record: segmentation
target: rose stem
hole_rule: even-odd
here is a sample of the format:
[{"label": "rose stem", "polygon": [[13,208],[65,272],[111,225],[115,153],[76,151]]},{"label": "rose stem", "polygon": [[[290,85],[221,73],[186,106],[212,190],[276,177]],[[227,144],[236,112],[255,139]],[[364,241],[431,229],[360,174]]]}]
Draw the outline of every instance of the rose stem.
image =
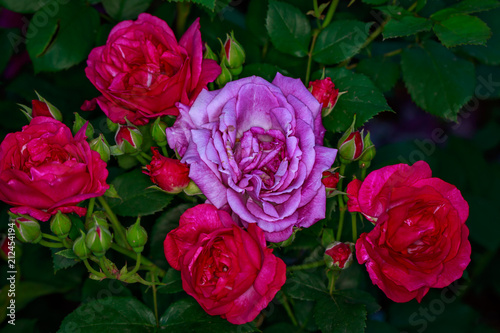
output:
[{"label": "rose stem", "polygon": [[[162,278],[165,274],[165,271],[157,266],[149,260],[148,259],[141,256],[141,261],[143,266],[147,267],[150,271],[153,267],[157,272]],[[135,252],[128,250],[122,247],[115,243],[112,243],[111,248],[116,251],[121,253],[133,259],[136,259],[137,257]]]},{"label": "rose stem", "polygon": [[157,300],[157,291],[156,287],[155,278],[156,273],[154,269],[152,270],[151,271],[151,278],[153,294],[153,298],[155,315],[156,323],[157,327],[159,327],[158,309]]},{"label": "rose stem", "polygon": [[48,242],[42,239],[43,240],[40,240],[38,244],[39,244],[46,247],[53,248],[63,248],[64,246],[63,244],[59,242],[59,243]]},{"label": "rose stem", "polygon": [[131,249],[131,247],[126,240],[125,231],[124,227],[122,226],[114,213],[108,204],[106,200],[102,197],[98,197],[98,199],[102,207],[104,208],[108,215],[110,221],[111,221],[114,230],[122,244],[120,245],[125,245],[126,249]]},{"label": "rose stem", "polygon": [[[343,227],[345,211],[346,210],[343,198],[343,195],[339,194],[338,197],[339,209],[340,213],[339,220],[339,226],[338,228],[336,240],[340,241],[341,236]],[[338,184],[337,185],[337,189],[342,192],[342,189],[343,177],[345,173],[346,166],[347,165],[342,163],[340,166],[339,175],[340,175]]]},{"label": "rose stem", "polygon": [[287,272],[310,269],[318,267],[325,265],[325,261],[324,260],[320,260],[320,261],[313,262],[300,265],[298,265],[287,267]]},{"label": "rose stem", "polygon": [[295,317],[288,301],[284,293],[282,292],[280,292],[281,298],[280,296],[280,301],[284,307],[294,326],[298,326],[298,323]]},{"label": "rose stem", "polygon": [[329,282],[329,293],[331,297],[333,293],[333,292],[335,289],[335,272],[332,272],[330,281]]},{"label": "rose stem", "polygon": [[136,273],[139,269],[141,264],[141,253],[137,253],[136,262],[136,264],[133,270],[125,274],[121,277],[121,279],[125,279],[130,276],[131,276]]},{"label": "rose stem", "polygon": [[101,256],[99,259],[99,265],[103,271],[106,276],[106,277],[110,278],[114,278],[114,277],[111,273],[106,266],[105,260],[105,256]]},{"label": "rose stem", "polygon": [[190,5],[191,4],[187,3],[178,2],[177,5],[177,14],[176,27],[176,31],[177,37],[180,37],[184,33],[186,24],[186,21],[190,11]]},{"label": "rose stem", "polygon": [[57,237],[50,235],[51,234],[42,233],[42,236],[48,239],[53,240],[59,242],[60,242],[60,239]]},{"label": "rose stem", "polygon": [[161,146],[162,152],[164,156],[168,157],[168,153],[166,147],[167,146]]},{"label": "rose stem", "polygon": [[87,221],[92,215],[94,208],[95,201],[95,197],[91,197],[93,198],[90,198],[87,211],[86,217]]},{"label": "rose stem", "polygon": [[325,19],[321,27],[323,29],[327,27],[330,23],[336,10],[339,0],[334,0],[330,6]]},{"label": "rose stem", "polygon": [[352,232],[353,242],[356,243],[357,237],[357,226],[356,213],[351,213],[352,228]]},{"label": "rose stem", "polygon": [[103,278],[106,276],[103,273],[99,272],[98,272],[93,268],[92,268],[87,259],[83,259],[83,261],[88,270],[89,271],[93,274],[97,276],[98,277]]},{"label": "rose stem", "polygon": [[144,152],[142,152],[140,153],[142,157],[143,157],[148,161],[150,162],[152,159],[153,158]]},{"label": "rose stem", "polygon": [[137,154],[135,155],[134,155],[139,162],[143,165],[145,166],[149,164],[147,160],[142,157],[141,155]]},{"label": "rose stem", "polygon": [[361,181],[365,181],[364,180],[366,176],[366,174],[367,168],[363,168],[361,171]]}]

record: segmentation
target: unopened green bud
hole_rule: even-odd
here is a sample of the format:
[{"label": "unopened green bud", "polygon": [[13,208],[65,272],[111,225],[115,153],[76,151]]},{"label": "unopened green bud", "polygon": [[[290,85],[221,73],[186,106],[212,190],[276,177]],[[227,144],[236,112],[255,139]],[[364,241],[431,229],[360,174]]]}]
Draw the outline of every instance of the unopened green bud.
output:
[{"label": "unopened green bud", "polygon": [[242,70],[243,70],[243,66],[239,66],[239,67],[232,69],[230,68],[229,70],[232,76],[235,77],[241,74]]},{"label": "unopened green bud", "polygon": [[75,111],[75,122],[74,120],[72,131],[75,136],[86,123],[87,127],[85,131],[85,134],[87,138],[93,138],[94,133],[94,129],[92,124],[83,118],[77,113]]},{"label": "unopened green bud", "polygon": [[86,259],[90,256],[90,251],[87,246],[85,241],[86,237],[85,233],[81,230],[80,229],[81,236],[75,240],[74,244],[73,245],[73,252],[82,260]]},{"label": "unopened green bud", "polygon": [[155,121],[151,127],[151,133],[152,137],[160,147],[168,145],[167,144],[166,131],[167,125],[166,123],[162,121],[160,117],[158,117]]},{"label": "unopened green bud", "polygon": [[53,216],[50,221],[50,228],[53,233],[59,238],[61,239],[65,239],[68,235],[71,229],[72,225],[70,218],[59,210],[56,215]]},{"label": "unopened green bud", "polygon": [[87,233],[85,241],[87,246],[92,252],[96,257],[102,257],[111,246],[113,237],[110,231],[105,227],[98,225],[96,225]]},{"label": "unopened green bud", "polygon": [[101,158],[104,162],[108,162],[110,158],[111,154],[110,147],[107,141],[103,135],[104,134],[99,134],[99,137],[98,137],[94,139],[90,142],[90,148],[100,154]]},{"label": "unopened green bud", "polygon": [[[221,57],[222,61],[227,67],[231,69],[235,69],[241,67],[245,61],[245,52],[243,48],[240,43],[236,40],[234,36],[234,32],[232,30],[231,35],[228,34],[221,53]],[[233,75],[238,75],[237,73]]]},{"label": "unopened green bud", "polygon": [[13,218],[11,217],[10,221],[14,222],[15,228],[14,226],[15,233],[18,239],[23,242],[28,243],[38,243],[42,238],[42,233],[38,221],[34,219],[27,216],[20,216]]},{"label": "unopened green bud", "polygon": [[360,158],[359,163],[360,168],[368,168],[376,154],[376,149],[373,143],[370,138],[370,132],[368,132],[364,138],[363,140],[364,144],[364,151]]},{"label": "unopened green bud", "polygon": [[126,154],[132,154],[137,152],[140,150],[143,140],[143,135],[137,127],[130,125],[125,126],[120,126],[115,136],[115,141],[120,151]]},{"label": "unopened green bud", "polygon": [[216,81],[215,81],[219,88],[221,88],[225,86],[226,84],[232,80],[232,75],[230,71],[222,61],[221,66],[221,74],[217,77]]},{"label": "unopened green bud", "polygon": [[140,219],[137,219],[136,223],[131,226],[127,229],[126,236],[128,242],[132,248],[136,253],[141,253],[144,249],[144,245],[147,243],[148,235],[146,231],[140,224]]},{"label": "unopened green bud", "polygon": [[105,228],[109,228],[109,225],[106,219],[106,215],[104,212],[100,211],[95,211],[85,222],[85,230],[89,230],[93,228],[97,225],[98,225]]},{"label": "unopened green bud", "polygon": [[203,58],[206,59],[208,59],[215,60],[217,63],[219,59],[217,55],[217,54],[214,53],[207,43],[205,43],[205,50]]}]

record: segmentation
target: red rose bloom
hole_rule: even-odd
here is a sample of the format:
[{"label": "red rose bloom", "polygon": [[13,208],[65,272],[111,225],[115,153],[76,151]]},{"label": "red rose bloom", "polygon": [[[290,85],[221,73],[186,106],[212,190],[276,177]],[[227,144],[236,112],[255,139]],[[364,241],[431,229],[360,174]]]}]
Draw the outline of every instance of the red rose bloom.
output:
[{"label": "red rose bloom", "polygon": [[375,227],[371,232],[362,234],[356,244],[356,255],[360,264],[365,263],[372,282],[380,287],[389,298],[397,302],[406,302],[414,298],[420,301],[430,288],[443,288],[461,277],[470,260],[471,248],[468,238],[469,231],[465,224],[468,214],[468,205],[456,187],[437,178],[432,178],[430,169],[427,163],[420,161],[411,166],[401,164],[384,167],[369,174],[364,181],[354,180],[347,187],[349,212],[362,212],[370,221],[375,222]]},{"label": "red rose bloom", "polygon": [[152,15],[144,13],[135,21],[123,21],[116,25],[110,33],[106,45],[95,48],[90,53],[85,71],[88,78],[103,95],[97,98],[97,102],[106,115],[115,123],[126,124],[125,118],[136,125],[144,125],[152,118],[167,115],[178,115],[177,101],[189,106],[202,90],[221,73],[220,66],[213,60],[203,59],[203,44],[201,39],[199,19],[195,21],[178,42],[166,22]]},{"label": "red rose bloom", "polygon": [[167,236],[164,243],[165,255],[170,265],[174,268],[181,271],[183,287],[188,294],[194,297],[207,313],[211,315],[219,315],[234,324],[243,324],[253,320],[268,304],[274,297],[286,280],[286,267],[283,261],[272,254],[272,249],[267,248],[263,231],[255,224],[250,224],[246,231],[235,224],[228,213],[216,209],[213,205],[203,204],[187,210],[180,218],[179,227],[170,232]]},{"label": "red rose bloom", "polygon": [[106,183],[108,173],[105,163],[97,152],[91,150],[85,136],[86,125],[73,137],[69,128],[59,121],[48,117],[39,116],[34,118],[29,125],[23,127],[22,132],[9,133],[0,145],[0,199],[10,205],[14,206],[11,211],[17,214],[27,214],[39,220],[46,221],[59,210],[65,213],[75,212],[81,216],[85,214],[87,208],[75,206],[80,202],[86,199],[103,195],[109,187]]},{"label": "red rose bloom", "polygon": [[168,158],[160,154],[156,148],[152,148],[153,156],[151,163],[146,166],[147,171],[143,171],[145,174],[150,176],[151,181],[167,192],[172,193],[180,193],[183,189],[187,187],[190,181],[189,174],[189,169],[187,165],[176,159]]}]

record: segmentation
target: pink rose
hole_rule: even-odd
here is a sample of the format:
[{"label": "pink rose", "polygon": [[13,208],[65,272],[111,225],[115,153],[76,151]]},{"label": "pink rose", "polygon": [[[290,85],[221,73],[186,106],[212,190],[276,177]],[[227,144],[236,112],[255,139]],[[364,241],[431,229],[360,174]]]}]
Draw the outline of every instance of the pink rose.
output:
[{"label": "pink rose", "polygon": [[286,276],[286,267],[283,261],[272,254],[272,249],[267,248],[263,231],[256,225],[251,223],[246,231],[235,224],[228,213],[208,204],[203,204],[187,210],[180,218],[179,227],[170,232],[167,236],[164,243],[165,255],[170,265],[181,272],[183,287],[188,294],[194,297],[207,313],[211,315],[219,315],[234,324],[244,324],[256,318],[260,311],[266,307],[285,282]]},{"label": "pink rose", "polygon": [[469,231],[465,223],[468,216],[468,205],[456,187],[437,178],[432,178],[430,169],[427,163],[420,161],[411,166],[401,164],[388,166],[370,173],[363,182],[354,179],[347,187],[349,212],[362,212],[370,221],[375,222],[375,227],[371,232],[362,234],[356,244],[356,255],[360,264],[365,263],[372,282],[380,287],[389,298],[397,302],[406,302],[414,298],[420,301],[430,288],[443,288],[461,277],[470,260],[471,248],[468,238]]},{"label": "pink rose", "polygon": [[15,207],[10,210],[17,214],[27,214],[39,220],[46,221],[59,210],[65,213],[75,212],[81,216],[85,214],[86,208],[75,206],[80,202],[86,199],[103,195],[108,188],[106,181],[108,174],[105,163],[100,157],[99,153],[92,151],[85,137],[85,126],[73,137],[69,128],[61,122],[49,117],[38,116],[34,118],[29,125],[23,127],[22,131],[8,134],[0,145],[0,200]]},{"label": "pink rose", "polygon": [[113,122],[125,124],[125,118],[136,125],[144,125],[152,118],[167,115],[178,115],[177,101],[189,106],[202,90],[220,74],[221,70],[215,60],[203,59],[203,44],[201,39],[199,19],[195,21],[178,42],[169,26],[162,20],[149,14],[143,13],[134,21],[123,21],[116,25],[110,33],[106,45],[95,48],[90,53],[85,71],[88,78],[103,95],[97,98],[97,102],[101,108]]},{"label": "pink rose", "polygon": [[146,175],[150,176],[151,181],[165,191],[171,193],[179,193],[188,186],[190,181],[189,174],[189,169],[187,165],[176,159],[168,158],[160,154],[156,148],[152,148],[153,156],[151,163],[146,166],[147,171],[143,171]]}]

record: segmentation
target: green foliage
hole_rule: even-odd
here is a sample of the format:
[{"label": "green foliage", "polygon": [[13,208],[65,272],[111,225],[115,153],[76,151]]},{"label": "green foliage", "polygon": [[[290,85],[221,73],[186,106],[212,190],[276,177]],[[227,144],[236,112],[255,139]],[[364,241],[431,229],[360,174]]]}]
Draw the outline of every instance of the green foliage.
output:
[{"label": "green foliage", "polygon": [[267,13],[266,26],[273,45],[279,50],[288,54],[294,55],[298,57],[303,57],[307,54],[308,46],[311,36],[311,29],[307,17],[296,8],[288,4],[273,0],[269,0],[269,8]]},{"label": "green foliage", "polygon": [[[76,0],[64,4],[60,4],[56,1],[50,2],[36,12],[30,22],[29,31],[31,32],[26,41],[28,51],[36,72],[45,71],[56,71],[68,68],[81,62],[86,59],[94,44],[95,35],[99,25],[99,15],[97,11],[91,7],[86,6],[82,1]],[[44,25],[39,22],[46,22]]]},{"label": "green foliage", "polygon": [[136,19],[139,14],[147,10],[153,0],[115,0],[103,0],[102,3],[107,13],[113,18],[119,21],[132,19]]},{"label": "green foliage", "polygon": [[441,22],[437,22],[434,26],[434,31],[442,43],[447,47],[452,47],[464,44],[473,44],[484,45],[491,35],[491,32],[488,26],[481,20],[475,16],[463,15],[453,16]]},{"label": "green foliage", "polygon": [[429,40],[416,47],[403,51],[401,64],[404,81],[408,90],[416,104],[425,110],[435,115],[452,120],[456,120],[457,114],[461,107],[472,98],[474,92],[475,82],[475,76],[473,64],[463,59],[459,58],[446,48],[435,42]]},{"label": "green foliage", "polygon": [[365,23],[359,21],[349,20],[341,20],[333,22],[319,33],[313,52],[313,58],[315,61],[329,65],[335,64],[350,58],[358,53],[368,37]]},{"label": "green foliage", "polygon": [[389,58],[378,56],[380,57],[366,58],[361,60],[356,68],[356,71],[367,76],[371,79],[375,86],[379,88],[381,92],[386,92],[391,90],[399,79],[400,75],[400,65]]},{"label": "green foliage", "polygon": [[163,209],[167,206],[172,199],[173,196],[157,190],[147,188],[153,185],[150,179],[139,170],[133,170],[114,179],[112,183],[115,187],[121,199],[109,199],[109,204],[116,214],[126,216],[150,215]]},{"label": "green foliage", "polygon": [[316,305],[314,315],[315,321],[323,333],[330,333],[345,332],[360,333],[364,332],[366,325],[365,323],[367,314],[365,305],[361,304],[354,304],[349,302],[349,300],[342,296],[334,296],[331,298],[328,296],[320,299]]}]

